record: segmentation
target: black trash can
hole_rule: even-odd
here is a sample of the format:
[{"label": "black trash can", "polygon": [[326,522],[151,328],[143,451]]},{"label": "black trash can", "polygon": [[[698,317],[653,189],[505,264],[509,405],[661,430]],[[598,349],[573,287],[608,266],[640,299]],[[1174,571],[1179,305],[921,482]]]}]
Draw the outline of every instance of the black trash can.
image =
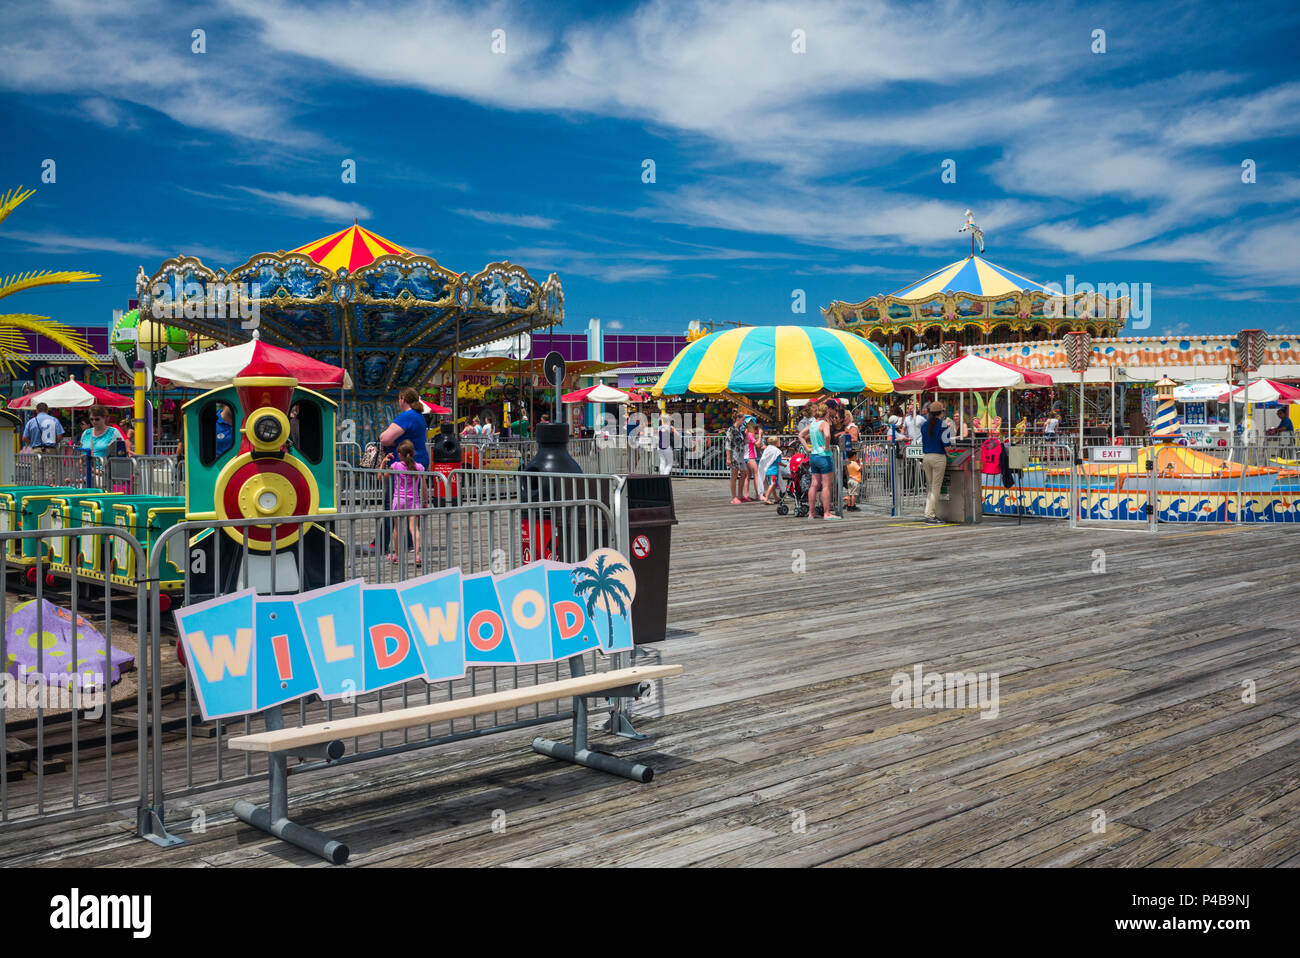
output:
[{"label": "black trash can", "polygon": [[636,579],[636,592],[632,607],[633,637],[638,645],[666,639],[666,629],[671,529],[677,523],[670,477],[654,475],[629,475],[627,479],[629,502],[628,514],[630,563]]}]

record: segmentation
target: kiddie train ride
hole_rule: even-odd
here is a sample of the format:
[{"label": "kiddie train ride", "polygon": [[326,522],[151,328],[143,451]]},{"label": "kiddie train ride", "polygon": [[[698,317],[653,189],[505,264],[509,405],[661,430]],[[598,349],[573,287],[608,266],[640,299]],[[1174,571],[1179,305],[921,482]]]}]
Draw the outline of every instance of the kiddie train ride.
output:
[{"label": "kiddie train ride", "polygon": [[[230,520],[283,520],[337,512],[335,424],[337,405],[319,392],[303,387],[281,364],[256,357],[229,385],[207,391],[183,406],[184,494],[179,496],[135,495],[129,484],[110,490],[31,485],[0,487],[0,531],[44,531],[48,535],[4,542],[4,559],[9,566],[21,569],[30,584],[41,574],[49,588],[65,583],[105,583],[114,590],[135,592],[148,577],[152,558],[158,560],[160,607],[166,612],[185,591],[187,568],[191,602],[253,586],[259,593],[295,592],[344,581],[346,564],[343,540],[316,522],[239,523]],[[75,534],[76,527],[116,526],[137,539],[144,551],[143,566],[124,538]],[[183,520],[214,524],[193,532],[165,534]],[[298,406],[298,441],[291,444],[289,412]],[[227,406],[232,414],[228,421],[221,414]]]},{"label": "kiddie train ride", "polygon": [[[227,387],[211,390],[184,405],[185,515],[188,520],[280,519],[337,513],[335,426],[337,405],[320,393],[301,387],[285,368],[272,360],[255,359]],[[316,522],[285,522],[266,525],[226,523],[194,534],[188,545],[192,598],[205,598],[251,587],[263,594],[308,590],[343,581],[347,565],[343,540]],[[236,441],[218,442],[222,407],[232,409]],[[290,410],[298,407],[298,442],[290,444]]]}]

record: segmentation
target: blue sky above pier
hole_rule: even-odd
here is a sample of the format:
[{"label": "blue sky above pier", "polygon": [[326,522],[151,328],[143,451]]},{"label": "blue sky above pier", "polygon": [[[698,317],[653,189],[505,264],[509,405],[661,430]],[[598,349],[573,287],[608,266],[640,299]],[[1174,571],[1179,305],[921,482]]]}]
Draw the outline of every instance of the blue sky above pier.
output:
[{"label": "blue sky above pier", "polygon": [[[1293,4],[941,4],[727,2],[487,3],[228,0],[198,4],[54,2],[0,5],[0,191],[21,184],[38,190],[0,229],[0,271],[85,268],[102,274],[102,283],[34,293],[21,307],[71,323],[102,322],[133,293],[135,271],[182,252],[228,268],[261,251],[293,248],[358,220],[371,230],[462,272],[507,258],[541,278],[556,270],[565,284],[569,329],[595,315],[628,332],[681,332],[691,319],[821,325],[819,306],[896,290],[970,251],[958,229],[969,206],[986,235],[988,259],[1044,283],[1151,283],[1152,325],[1138,335],[1234,331],[1245,326],[1300,332],[1300,80],[1293,66],[1300,12]],[[807,313],[791,313],[793,291],[805,291]],[[343,183],[342,164],[355,160],[356,183]],[[55,183],[41,183],[44,161],[55,161]],[[955,161],[956,182],[942,182],[945,159]],[[646,159],[654,161],[655,183],[642,182]],[[1254,182],[1242,182],[1245,160],[1253,161]]]}]

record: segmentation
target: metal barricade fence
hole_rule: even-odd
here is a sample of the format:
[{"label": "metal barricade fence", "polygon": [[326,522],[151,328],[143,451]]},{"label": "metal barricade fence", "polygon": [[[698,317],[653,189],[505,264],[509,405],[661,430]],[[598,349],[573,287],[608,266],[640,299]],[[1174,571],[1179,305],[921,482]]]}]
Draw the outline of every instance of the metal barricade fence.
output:
[{"label": "metal barricade fence", "polygon": [[[308,549],[316,551],[316,572],[326,580],[345,581],[360,577],[369,583],[395,582],[457,566],[463,573],[502,572],[545,558],[579,562],[595,548],[608,547],[628,553],[626,480],[620,476],[512,474],[480,470],[457,470],[450,475],[430,474],[422,477],[425,487],[449,497],[454,486],[461,504],[270,520],[271,547],[263,552],[251,547],[244,519],[182,523],[167,531],[151,551],[150,576],[158,577],[161,558],[175,539],[189,551],[181,599],[187,603],[204,597],[195,587],[251,583],[261,591],[289,595],[307,590],[308,583],[292,569],[303,570]],[[253,715],[234,721],[200,721],[188,673],[175,693],[183,718],[164,737],[161,674],[164,638],[159,600],[152,598],[153,682],[150,689],[155,747],[150,753],[148,804],[140,819],[145,836],[166,843],[166,808],[171,802],[265,776],[266,759],[246,753],[233,757],[225,750],[228,737],[255,732]],[[301,699],[284,707],[286,723],[302,724],[534,685],[562,678],[563,662],[524,666],[470,667],[464,679],[433,684],[419,680],[356,696],[349,702]],[[566,700],[507,710],[399,732],[381,733],[351,740],[348,754],[330,765],[345,765],[370,758],[573,718]],[[606,656],[591,652],[582,657],[588,673],[627,666],[630,653]],[[591,712],[608,714],[612,730],[627,728],[625,704],[617,700]],[[323,768],[324,762],[308,761],[289,767],[290,775]],[[191,537],[205,533],[216,540],[210,548],[196,552]],[[391,552],[380,549],[380,527],[390,525]],[[212,568],[194,566],[201,553]]]},{"label": "metal barricade fence", "polygon": [[[147,567],[141,543],[122,529],[97,524],[78,529],[75,534],[53,530],[0,532],[0,623],[0,759],[0,834],[24,825],[144,806],[147,760],[146,694],[149,690],[146,589],[118,592],[103,572],[110,556],[125,557],[133,570]],[[59,576],[47,580],[46,569],[63,569]]]},{"label": "metal barricade fence", "polygon": [[893,491],[893,481],[898,451],[896,445],[883,436],[863,436],[855,446],[859,453],[861,476],[858,498],[858,508],[892,514],[894,506]]},{"label": "metal barricade fence", "polygon": [[15,455],[15,485],[36,485],[86,487],[88,474],[93,475],[93,463],[88,463],[89,453],[74,449],[64,448],[56,451],[46,452],[20,452]]},{"label": "metal barricade fence", "polygon": [[159,455],[128,457],[111,457],[105,461],[106,480],[103,487],[108,491],[139,495],[174,496],[183,496],[185,492],[183,477],[184,463],[175,457]]},{"label": "metal barricade fence", "polygon": [[[1074,450],[1070,440],[1058,434],[1024,434],[1011,442],[1009,446],[1020,450],[1026,464],[1011,485],[1006,484],[1000,473],[987,474],[980,471],[981,513],[985,515],[1064,519],[1070,515]],[[974,454],[979,457],[983,444],[989,437],[977,433]],[[1006,443],[1006,438],[998,436],[999,441]]]},{"label": "metal barricade fence", "polygon": [[363,451],[362,443],[338,441],[335,445],[337,463],[341,464],[345,463],[354,467],[359,466]]},{"label": "metal barricade fence", "polygon": [[1158,442],[1134,455],[1133,462],[1101,463],[1086,460],[1073,466],[1071,477],[1073,492],[1071,518],[1075,523],[1099,523],[1154,530],[1162,524],[1207,523],[1216,524],[1300,524],[1300,449],[1292,444],[1237,444],[1207,449],[1190,445]]}]

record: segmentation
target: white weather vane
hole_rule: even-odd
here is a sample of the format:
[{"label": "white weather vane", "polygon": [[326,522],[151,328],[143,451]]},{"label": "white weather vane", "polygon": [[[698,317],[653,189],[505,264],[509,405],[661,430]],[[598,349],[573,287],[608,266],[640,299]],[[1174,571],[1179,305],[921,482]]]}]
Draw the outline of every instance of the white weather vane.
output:
[{"label": "white weather vane", "polygon": [[967,209],[965,212],[966,223],[959,229],[959,232],[971,232],[972,236],[972,252],[974,252],[974,246],[977,241],[980,253],[983,253],[985,248],[983,231],[975,223],[971,209]]}]

